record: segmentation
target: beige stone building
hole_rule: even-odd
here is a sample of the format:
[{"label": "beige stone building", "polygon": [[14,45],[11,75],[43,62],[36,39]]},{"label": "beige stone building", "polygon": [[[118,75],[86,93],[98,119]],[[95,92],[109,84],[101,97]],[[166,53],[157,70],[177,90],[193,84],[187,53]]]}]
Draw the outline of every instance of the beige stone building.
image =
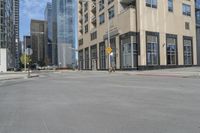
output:
[{"label": "beige stone building", "polygon": [[[170,67],[191,66],[197,64],[196,36],[195,15],[195,4],[194,0],[87,0],[79,0],[78,12],[79,14],[78,29],[79,37],[79,65],[80,69],[92,70],[105,70],[109,68],[109,64],[121,70],[136,69],[142,70],[145,69],[154,69]],[[112,56],[109,57],[105,50],[109,45],[112,49]]]}]

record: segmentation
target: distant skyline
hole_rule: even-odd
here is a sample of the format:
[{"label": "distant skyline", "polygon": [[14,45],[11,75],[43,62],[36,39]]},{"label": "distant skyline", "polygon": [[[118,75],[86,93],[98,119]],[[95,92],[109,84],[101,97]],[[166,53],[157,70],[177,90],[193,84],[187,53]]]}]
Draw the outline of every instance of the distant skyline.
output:
[{"label": "distant skyline", "polygon": [[51,0],[20,0],[20,39],[22,40],[24,35],[30,35],[30,20],[33,19],[40,19],[44,20],[44,12],[46,5],[47,2],[51,2]]}]

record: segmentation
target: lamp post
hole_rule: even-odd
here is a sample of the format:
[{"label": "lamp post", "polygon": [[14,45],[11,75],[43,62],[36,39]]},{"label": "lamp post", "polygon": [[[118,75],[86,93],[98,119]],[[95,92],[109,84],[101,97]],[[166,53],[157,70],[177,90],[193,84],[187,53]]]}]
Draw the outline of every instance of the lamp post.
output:
[{"label": "lamp post", "polygon": [[[106,17],[108,21],[107,24],[107,33],[108,43],[108,47],[111,47],[110,42],[110,24],[109,11],[106,13]],[[110,52],[109,54],[108,52],[108,70],[110,73],[111,65]],[[92,2],[91,0],[81,0],[82,4],[82,8],[84,7],[84,3],[89,2],[97,4],[96,2]],[[99,2],[98,4],[100,4],[100,5],[105,7],[103,3]],[[107,7],[105,10],[108,10],[109,9],[108,6],[109,8],[108,4]],[[84,14],[84,9],[82,9],[82,11]],[[83,20],[83,25],[84,23],[84,18]]]}]

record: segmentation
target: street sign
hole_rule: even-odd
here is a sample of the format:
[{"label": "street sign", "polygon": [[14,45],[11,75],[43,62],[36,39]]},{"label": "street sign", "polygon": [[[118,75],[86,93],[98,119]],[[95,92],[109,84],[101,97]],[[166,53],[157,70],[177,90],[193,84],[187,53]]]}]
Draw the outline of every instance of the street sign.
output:
[{"label": "street sign", "polygon": [[27,48],[25,51],[25,54],[28,55],[32,55],[33,54],[33,50],[31,48]]},{"label": "street sign", "polygon": [[111,47],[107,47],[106,50],[106,51],[109,55],[112,51],[112,48]]}]

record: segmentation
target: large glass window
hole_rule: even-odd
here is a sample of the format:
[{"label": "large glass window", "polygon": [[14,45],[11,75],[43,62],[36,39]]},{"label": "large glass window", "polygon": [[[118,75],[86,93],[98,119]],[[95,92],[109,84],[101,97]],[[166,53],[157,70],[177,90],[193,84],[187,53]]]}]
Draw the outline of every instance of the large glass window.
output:
[{"label": "large glass window", "polygon": [[97,67],[97,45],[93,45],[92,47],[91,45],[91,67],[92,69],[96,69]]},{"label": "large glass window", "polygon": [[106,58],[105,47],[105,43],[103,42],[99,44],[99,64],[100,62],[99,66],[100,64],[100,69],[106,69]]},{"label": "large glass window", "polygon": [[191,62],[193,62],[193,58],[192,54],[193,56],[192,51],[192,40],[190,39],[184,39],[183,43],[184,47],[184,64],[186,65],[190,65],[194,64]]},{"label": "large glass window", "polygon": [[85,69],[88,70],[89,68],[89,48],[86,48],[85,51]]},{"label": "large glass window", "polygon": [[157,8],[157,0],[146,0],[146,6],[154,8]]},{"label": "large glass window", "polygon": [[191,16],[191,6],[186,4],[184,4],[182,5],[183,15],[190,16]]},{"label": "large glass window", "polygon": [[167,45],[167,64],[170,65],[176,65],[177,63],[177,39],[174,37],[167,37],[167,43],[166,41]]},{"label": "large glass window", "polygon": [[168,10],[169,12],[173,12],[173,0],[168,0]]},{"label": "large glass window", "polygon": [[147,35],[147,48],[146,53],[147,51],[146,55],[147,53],[147,65],[159,65],[159,47],[158,40],[158,36],[154,35]]},{"label": "large glass window", "polygon": [[116,65],[116,38],[111,38],[110,42],[110,46],[112,49],[112,51],[113,55],[111,57],[110,62],[111,60],[111,64],[114,68]]},{"label": "large glass window", "polygon": [[137,67],[137,47],[136,40],[136,36],[133,36],[133,42],[131,42],[131,37],[125,38],[121,40],[121,56],[122,68],[132,68]]}]

